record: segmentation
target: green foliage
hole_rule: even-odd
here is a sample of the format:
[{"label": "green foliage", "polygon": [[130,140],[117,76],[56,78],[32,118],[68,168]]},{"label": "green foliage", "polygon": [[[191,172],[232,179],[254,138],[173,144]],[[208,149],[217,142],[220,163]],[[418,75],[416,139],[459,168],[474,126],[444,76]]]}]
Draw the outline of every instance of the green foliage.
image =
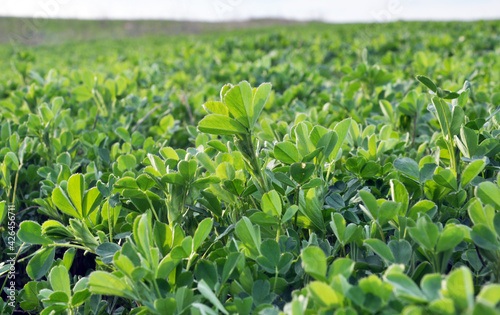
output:
[{"label": "green foliage", "polygon": [[[8,276],[10,257],[17,259],[18,311],[45,314],[387,314],[405,313],[454,314],[497,314],[500,301],[500,137],[498,52],[494,36],[498,21],[470,23],[398,23],[375,25],[313,25],[179,38],[158,38],[40,47],[5,53],[13,67],[0,75],[0,229],[3,237],[0,276]],[[0,314],[15,311],[2,299]],[[124,48],[127,43],[141,49]],[[72,61],[78,51],[78,65]]]}]

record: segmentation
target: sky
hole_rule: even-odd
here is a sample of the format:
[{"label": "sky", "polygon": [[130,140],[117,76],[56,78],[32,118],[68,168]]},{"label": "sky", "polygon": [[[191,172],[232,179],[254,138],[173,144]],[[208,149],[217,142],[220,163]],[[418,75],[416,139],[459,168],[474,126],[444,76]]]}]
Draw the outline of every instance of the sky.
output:
[{"label": "sky", "polygon": [[167,0],[0,0],[0,16],[12,16],[32,18],[122,19],[159,19],[205,21],[235,21],[256,18],[280,18],[302,20],[317,20],[340,23],[351,22],[386,22],[400,20],[461,20],[500,19],[500,0],[341,0],[185,0],[181,1]]}]

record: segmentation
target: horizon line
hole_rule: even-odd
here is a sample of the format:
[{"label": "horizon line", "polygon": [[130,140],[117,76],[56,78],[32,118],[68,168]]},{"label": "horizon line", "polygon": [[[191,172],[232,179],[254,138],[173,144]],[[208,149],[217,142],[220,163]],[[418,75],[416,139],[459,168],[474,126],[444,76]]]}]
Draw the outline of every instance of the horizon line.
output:
[{"label": "horizon line", "polygon": [[216,24],[233,23],[241,23],[255,21],[279,21],[301,23],[313,23],[336,24],[384,24],[400,22],[465,22],[496,21],[500,21],[500,16],[494,18],[462,19],[453,18],[449,19],[428,19],[424,18],[420,19],[404,19],[404,18],[386,21],[366,20],[338,21],[332,21],[325,19],[298,19],[278,17],[269,16],[267,17],[251,17],[243,19],[231,19],[215,21],[211,20],[193,19],[158,18],[135,17],[127,18],[99,17],[92,18],[80,17],[48,17],[44,18],[28,16],[12,16],[0,15],[0,19],[16,19],[47,20],[55,21],[59,20],[64,21],[120,21],[125,22],[129,21],[133,22],[144,21],[173,22],[198,23]]}]

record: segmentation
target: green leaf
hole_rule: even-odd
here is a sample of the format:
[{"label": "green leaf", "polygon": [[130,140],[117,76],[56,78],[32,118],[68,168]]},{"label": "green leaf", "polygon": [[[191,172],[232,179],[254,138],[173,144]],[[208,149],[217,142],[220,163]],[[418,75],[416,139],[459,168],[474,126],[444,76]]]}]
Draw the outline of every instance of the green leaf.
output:
[{"label": "green leaf", "polygon": [[80,215],[81,218],[83,218],[83,214],[82,207],[84,191],[85,187],[84,178],[82,174],[73,174],[68,180],[67,191],[72,203],[74,207]]},{"label": "green leaf", "polygon": [[377,220],[380,225],[381,226],[382,226],[389,221],[394,219],[395,221],[397,214],[401,211],[399,210],[401,205],[402,204],[391,201],[384,201],[380,206],[378,212],[378,216]]},{"label": "green leaf", "polygon": [[102,196],[97,187],[92,188],[86,192],[84,191],[85,183],[84,178],[82,174],[74,174],[69,179],[67,185],[67,193],[60,187],[55,188],[52,193],[52,201],[62,212],[79,219],[85,219],[99,206],[102,199]]},{"label": "green leaf", "polygon": [[208,155],[204,152],[199,152],[196,154],[196,158],[200,164],[204,167],[205,167],[209,174],[210,173],[215,173],[216,169],[214,164]]},{"label": "green leaf", "polygon": [[38,282],[36,281],[31,281],[27,283],[26,283],[23,288],[22,299],[19,304],[22,309],[26,311],[32,311],[36,309],[40,304],[39,300],[37,296],[39,290],[37,290],[37,286]]},{"label": "green leaf", "polygon": [[337,213],[333,213],[335,214],[332,214],[332,220],[330,223],[330,225],[334,233],[337,238],[343,245],[346,244],[344,237],[345,230],[346,226],[346,222],[344,218],[341,214]]},{"label": "green leaf", "polygon": [[184,179],[185,182],[189,182],[193,180],[195,176],[197,168],[197,162],[195,159],[191,159],[193,160],[187,161],[183,160],[178,163],[178,167],[179,173]]},{"label": "green leaf", "polygon": [[406,157],[402,157],[404,158],[399,158],[394,161],[393,165],[396,169],[412,179],[418,182],[420,177],[419,168],[418,164],[413,159]]},{"label": "green leaf", "polygon": [[121,247],[114,243],[107,242],[100,244],[96,249],[96,254],[100,256],[101,257],[101,261],[105,264],[110,264],[113,260],[114,255],[117,251],[121,250]]},{"label": "green leaf", "polygon": [[338,140],[338,137],[335,131],[329,131],[323,135],[319,140],[316,145],[316,148],[324,148],[319,156],[321,162],[322,161],[327,158],[331,155],[335,147]]},{"label": "green leaf", "polygon": [[17,155],[13,152],[9,152],[5,154],[4,159],[4,163],[6,163],[8,165],[12,165],[12,168],[10,169],[17,170],[18,170],[20,166],[20,164]]},{"label": "green leaf", "polygon": [[41,121],[38,115],[33,114],[29,114],[28,122],[28,126],[32,131],[39,132],[40,129],[44,129],[42,127]]},{"label": "green leaf", "polygon": [[90,286],[90,291],[95,294],[100,294],[110,296],[117,296],[127,298],[137,299],[137,298],[128,285],[123,280],[112,274],[102,271],[95,271],[90,274],[88,285]]},{"label": "green leaf", "polygon": [[437,210],[437,207],[435,203],[431,201],[427,200],[422,200],[418,202],[410,209],[410,210],[407,215],[407,217],[416,221],[420,213],[424,214],[424,213],[432,217]]},{"label": "green leaf", "polygon": [[452,114],[450,110],[449,105],[444,101],[437,97],[433,97],[432,102],[434,105],[437,113],[438,119],[443,135],[448,138],[448,141],[451,141],[453,135],[451,130],[451,126]]},{"label": "green leaf", "polygon": [[345,279],[348,279],[354,270],[355,263],[350,259],[346,258],[338,258],[334,260],[334,261],[331,265],[328,272],[328,278],[329,282],[332,282],[333,278],[338,275],[342,275]]},{"label": "green leaf", "polygon": [[432,91],[435,93],[437,92],[437,87],[432,80],[427,77],[422,75],[419,75],[416,77],[418,81],[419,81]]},{"label": "green leaf", "polygon": [[483,207],[482,203],[477,198],[473,198],[469,204],[468,211],[469,216],[471,220],[475,225],[481,223],[485,225],[490,226],[493,221],[495,214],[495,209],[490,205]]},{"label": "green leaf", "polygon": [[48,248],[43,248],[38,251],[35,256],[32,257],[27,266],[26,270],[29,277],[34,280],[37,280],[43,277],[49,270],[54,260],[55,254],[55,249],[52,247]]},{"label": "green leaf", "polygon": [[401,240],[391,240],[388,245],[394,257],[394,263],[408,265],[412,255],[412,248],[409,242],[403,239],[399,239]]},{"label": "green leaf", "polygon": [[390,179],[391,194],[392,200],[397,203],[401,203],[401,207],[399,209],[399,215],[403,215],[402,216],[406,215],[408,208],[409,202],[409,198],[408,193],[405,187],[400,181],[393,179],[391,181]]},{"label": "green leaf", "polygon": [[56,292],[51,293],[48,298],[44,299],[42,299],[42,302],[49,304],[53,304],[52,307],[57,307],[53,309],[62,309],[66,308],[66,305],[69,301],[69,296],[65,293],[60,291],[56,291]]},{"label": "green leaf", "polygon": [[93,250],[98,246],[97,242],[84,221],[75,219],[71,219],[69,220],[72,231],[73,229],[72,237],[74,236],[80,239],[83,244]]},{"label": "green leaf", "polygon": [[450,131],[452,136],[457,136],[460,132],[461,127],[465,124],[465,114],[463,109],[459,106],[454,106],[452,112],[452,118],[450,126]]},{"label": "green leaf", "polygon": [[462,125],[460,132],[460,136],[464,145],[466,150],[465,149],[464,155],[469,158],[470,158],[475,155],[478,147],[478,135],[476,131],[467,127],[463,126]]},{"label": "green leaf", "polygon": [[209,287],[215,288],[218,283],[218,277],[216,268],[213,262],[205,260],[201,260],[197,262],[194,273],[196,278],[198,281],[203,280],[206,282]]},{"label": "green leaf", "polygon": [[229,113],[227,108],[226,105],[220,102],[216,101],[211,101],[204,104],[203,107],[209,114],[216,114],[226,116],[228,116]]},{"label": "green leaf", "polygon": [[218,217],[222,217],[222,210],[221,205],[219,201],[215,195],[207,191],[201,191],[201,195],[205,198],[200,200],[200,204],[201,203],[205,206],[213,213]]},{"label": "green leaf", "polygon": [[487,250],[494,251],[500,249],[500,243],[497,238],[497,235],[489,227],[484,224],[480,223],[473,226],[470,236],[475,244],[480,247]]},{"label": "green leaf", "polygon": [[260,255],[260,247],[261,241],[260,230],[257,225],[255,229],[249,218],[244,217],[236,223],[235,230],[237,236],[243,243],[243,244],[247,250],[246,255],[251,258],[255,259],[256,257]]},{"label": "green leaf", "polygon": [[275,158],[284,163],[289,164],[299,162],[299,154],[297,149],[295,145],[289,142],[280,142],[275,145],[274,150],[274,154]]},{"label": "green leaf", "polygon": [[497,210],[500,210],[500,190],[499,186],[491,182],[481,182],[476,189],[475,194],[482,202],[486,204],[490,204],[494,205]]},{"label": "green leaf", "polygon": [[337,135],[337,141],[333,150],[331,154],[335,160],[337,157],[344,142],[347,137],[352,121],[351,117],[343,120],[336,125],[334,129]]},{"label": "green leaf", "polygon": [[468,101],[470,92],[470,89],[465,87],[465,84],[464,86],[464,91],[460,93],[460,95],[458,99],[458,106],[459,106],[463,108],[465,107]]},{"label": "green leaf", "polygon": [[93,95],[91,91],[85,86],[77,86],[79,87],[75,87],[72,91],[72,95],[73,94],[78,102],[83,102],[91,98],[92,98]]},{"label": "green leaf", "polygon": [[156,300],[155,299],[154,305],[156,310],[161,314],[167,315],[171,315],[175,314],[176,306],[177,308],[177,303],[175,299],[173,298],[161,298]]},{"label": "green leaf", "polygon": [[124,141],[126,142],[130,142],[131,140],[131,138],[129,132],[123,127],[119,127],[115,129],[115,133]]},{"label": "green leaf", "polygon": [[437,174],[433,176],[433,180],[440,185],[451,189],[455,191],[457,191],[458,188],[457,179],[454,172],[452,170],[448,169],[444,169]]},{"label": "green leaf", "polygon": [[446,290],[445,294],[451,298],[454,302],[458,309],[463,311],[473,306],[474,302],[474,288],[472,276],[468,268],[464,267],[460,267],[451,272],[448,276],[446,280],[445,289]]},{"label": "green leaf", "polygon": [[262,83],[256,90],[253,97],[253,117],[251,123],[251,129],[255,125],[271,93],[272,86],[271,83]]},{"label": "green leaf", "polygon": [[82,216],[83,218],[87,218],[100,204],[102,200],[102,196],[97,187],[92,188],[86,192],[83,201],[82,209],[83,211]]},{"label": "green leaf", "polygon": [[123,189],[135,189],[139,188],[135,179],[131,177],[122,177],[115,183],[114,188]]},{"label": "green leaf", "polygon": [[282,202],[280,196],[275,190],[271,190],[270,192],[266,193],[262,196],[262,199],[261,204],[263,212],[271,216],[276,216],[281,219],[282,207]]},{"label": "green leaf", "polygon": [[153,238],[151,222],[151,216],[150,212],[146,212],[146,213],[139,216],[135,219],[133,227],[133,233],[134,239],[139,249],[144,256],[152,263],[151,249],[153,242]]},{"label": "green leaf", "polygon": [[284,223],[291,219],[296,213],[299,209],[299,207],[295,205],[291,205],[285,212],[285,213],[282,218],[281,222]]},{"label": "green leaf", "polygon": [[37,222],[31,221],[24,221],[20,224],[20,228],[18,232],[18,236],[20,240],[26,243],[31,244],[47,245],[53,243],[53,241],[47,238],[42,235],[42,228]]},{"label": "green leaf", "polygon": [[221,312],[224,314],[229,314],[217,297],[210,288],[204,280],[202,280],[198,282],[198,284],[197,288],[200,293]]},{"label": "green leaf", "polygon": [[433,223],[432,223],[428,217],[425,216],[418,219],[417,222],[416,227],[409,227],[408,230],[411,237],[425,249],[429,250],[433,250],[437,243],[439,235],[438,227]]},{"label": "green leaf", "polygon": [[489,284],[482,287],[480,292],[477,297],[477,300],[488,304],[493,307],[495,307],[500,301],[500,285],[498,284]]},{"label": "green leaf", "polygon": [[83,304],[92,294],[89,289],[83,289],[85,290],[80,290],[75,292],[71,298],[71,305],[74,306],[79,306]]},{"label": "green leaf", "polygon": [[304,215],[311,222],[311,226],[320,231],[325,231],[325,227],[324,222],[323,215],[319,198],[318,193],[316,189],[310,189],[305,192],[304,198],[301,198],[299,205],[299,209],[300,213]]},{"label": "green leaf", "polygon": [[308,246],[303,250],[301,254],[302,262],[305,272],[309,274],[318,280],[322,281],[326,281],[326,276],[327,268],[326,257],[323,251],[319,247],[313,246]]},{"label": "green leaf", "polygon": [[343,302],[343,296],[339,293],[334,290],[327,284],[323,282],[315,281],[310,283],[307,287],[313,298],[319,305],[324,307],[331,308],[338,308]]},{"label": "green leaf", "polygon": [[136,167],[137,163],[137,161],[134,155],[130,154],[125,154],[127,155],[120,155],[117,160],[118,165],[118,169],[123,172],[127,170],[132,170]]},{"label": "green leaf", "polygon": [[7,212],[6,202],[5,200],[0,202],[0,226],[2,225],[3,221],[6,216],[8,211]]},{"label": "green leaf", "polygon": [[421,281],[421,287],[423,292],[429,301],[437,300],[440,296],[440,292],[442,287],[442,278],[441,274],[427,274],[425,275],[424,275]]},{"label": "green leaf", "polygon": [[496,214],[495,215],[493,222],[493,225],[494,229],[497,234],[497,236],[500,236],[500,212]]},{"label": "green leaf", "polygon": [[157,156],[149,153],[148,152],[147,157],[154,171],[154,176],[158,176],[159,177],[164,175],[167,173],[166,170],[165,163]]},{"label": "green leaf", "polygon": [[295,163],[290,166],[290,173],[293,179],[300,184],[304,183],[313,175],[315,167],[313,163]]},{"label": "green leaf", "polygon": [[225,103],[229,111],[235,119],[241,123],[244,127],[249,128],[254,127],[250,124],[253,118],[253,96],[252,89],[249,83],[244,80],[237,85],[231,88],[225,95]]},{"label": "green leaf", "polygon": [[207,145],[214,148],[215,149],[221,152],[228,152],[228,149],[226,145],[224,144],[219,140],[212,140],[207,142]]},{"label": "green leaf", "polygon": [[449,90],[442,89],[438,87],[437,92],[437,96],[444,99],[455,99],[459,97],[459,94],[455,92],[453,92]]},{"label": "green leaf", "polygon": [[247,133],[247,128],[239,122],[227,116],[219,115],[215,114],[211,114],[206,116],[199,122],[198,127],[199,131],[211,134],[220,135],[228,135],[243,134]]},{"label": "green leaf", "polygon": [[477,176],[483,171],[486,165],[485,161],[483,160],[475,160],[466,167],[462,173],[461,180],[461,187],[464,188]]},{"label": "green leaf", "polygon": [[211,218],[207,218],[198,224],[198,227],[195,232],[193,239],[192,248],[192,252],[195,253],[202,243],[209,235],[213,225],[213,222]]},{"label": "green leaf", "polygon": [[447,226],[440,235],[436,248],[436,252],[441,252],[453,249],[464,239],[464,235],[463,231],[459,228],[455,226]]},{"label": "green leaf", "polygon": [[379,103],[381,110],[384,115],[390,123],[395,124],[395,121],[393,108],[391,104],[386,100],[380,100]]},{"label": "green leaf", "polygon": [[[218,315],[220,314],[207,305],[199,303],[192,303],[191,305],[192,313],[198,315]],[[196,309],[196,313],[195,311]]]},{"label": "green leaf", "polygon": [[222,284],[226,283],[230,276],[237,266],[238,262],[244,256],[240,253],[236,252],[231,252],[233,253],[228,254],[225,261],[221,278],[222,282]]},{"label": "green leaf", "polygon": [[70,248],[66,250],[63,256],[63,265],[69,270],[71,267],[73,263],[75,255],[76,255],[76,248]]},{"label": "green leaf", "polygon": [[83,218],[79,212],[74,208],[71,202],[64,192],[62,190],[60,187],[57,187],[53,190],[52,195],[52,201],[63,213],[67,214],[76,218],[83,219]]},{"label": "green leaf", "polygon": [[65,266],[57,266],[53,268],[49,274],[48,278],[52,288],[55,291],[60,291],[64,292],[69,298],[71,295],[70,279],[69,276],[68,271]]},{"label": "green leaf", "polygon": [[370,217],[374,220],[377,220],[379,216],[379,208],[378,203],[374,196],[370,193],[366,191],[362,190],[358,192],[365,206],[361,206],[362,210]]},{"label": "green leaf", "polygon": [[385,280],[389,283],[394,287],[396,296],[404,299],[414,303],[422,303],[427,301],[426,297],[415,283],[414,281],[409,278],[409,277],[402,273],[390,273],[385,276]]},{"label": "green leaf", "polygon": [[388,266],[390,264],[388,263],[392,263],[395,261],[394,256],[390,249],[385,243],[378,239],[368,239],[364,241],[365,245],[376,254],[385,260]]},{"label": "green leaf", "polygon": [[277,242],[272,239],[268,239],[263,242],[260,249],[262,255],[257,258],[257,262],[268,272],[274,274],[278,270],[276,270],[279,264],[281,251],[279,246]]},{"label": "green leaf", "polygon": [[307,126],[303,121],[295,126],[296,146],[300,155],[303,157],[307,156],[307,155],[315,150],[315,147],[311,141],[309,137],[309,131]]},{"label": "green leaf", "polygon": [[179,185],[183,185],[185,184],[185,180],[183,176],[178,173],[170,173],[165,175],[161,178],[161,182],[164,183]]},{"label": "green leaf", "polygon": [[136,179],[137,187],[135,188],[140,188],[141,190],[145,192],[146,191],[153,187],[155,185],[155,181],[147,174],[140,174]]},{"label": "green leaf", "polygon": [[437,164],[433,163],[424,163],[420,170],[420,172],[419,179],[420,183],[424,183],[428,180],[432,178],[433,174],[434,174],[437,167]]}]

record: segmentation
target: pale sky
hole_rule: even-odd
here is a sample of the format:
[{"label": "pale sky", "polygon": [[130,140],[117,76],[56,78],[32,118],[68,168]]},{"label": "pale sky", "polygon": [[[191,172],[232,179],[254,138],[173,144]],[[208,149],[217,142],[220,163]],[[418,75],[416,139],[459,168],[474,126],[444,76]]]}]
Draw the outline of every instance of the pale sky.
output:
[{"label": "pale sky", "polygon": [[0,0],[0,16],[12,16],[54,18],[106,19],[163,19],[209,21],[228,21],[267,17],[306,20],[320,20],[330,22],[383,22],[399,20],[459,20],[500,19],[500,0],[341,0],[305,0],[301,1],[293,0],[186,0],[182,1],[164,0]]}]

